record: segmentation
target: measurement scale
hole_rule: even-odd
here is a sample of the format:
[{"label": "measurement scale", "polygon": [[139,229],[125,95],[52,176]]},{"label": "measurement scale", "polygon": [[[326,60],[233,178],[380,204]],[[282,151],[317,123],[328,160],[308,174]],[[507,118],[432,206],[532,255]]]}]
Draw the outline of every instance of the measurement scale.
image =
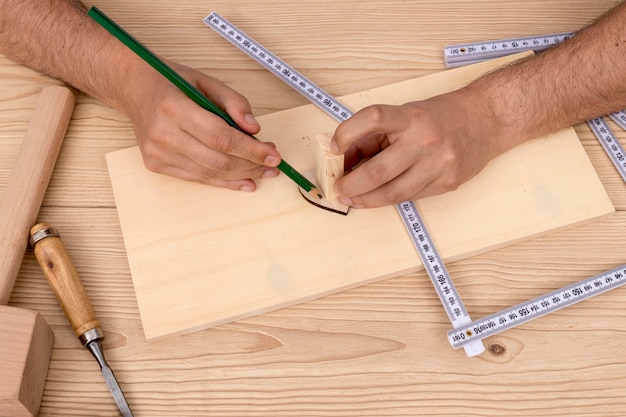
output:
[{"label": "measurement scale", "polygon": [[444,47],[444,61],[447,68],[452,68],[479,62],[520,52],[527,51],[531,51],[540,52],[564,41],[574,36],[576,32],[564,32],[554,34],[538,36],[524,37],[473,43],[459,44]]},{"label": "measurement scale", "polygon": [[[415,247],[448,316],[455,329],[463,329],[471,323],[470,317],[430,236],[413,201],[407,201],[396,205],[397,210],[401,217]],[[481,340],[476,338],[468,341],[462,345],[468,356],[475,356],[485,351]]]},{"label": "measurement scale", "polygon": [[211,28],[275,75],[340,123],[352,116],[352,112],[345,107],[325,91],[279,58],[217,13],[213,12],[203,20]]},{"label": "measurement scale", "polygon": [[[260,64],[304,96],[340,123],[351,117],[354,113],[344,106],[328,93],[294,69],[227,20],[217,13],[213,12],[203,20],[207,25]],[[428,233],[413,201],[407,201],[396,205],[397,209],[443,305],[454,328],[466,325],[472,321]],[[476,356],[484,351],[484,346],[479,339],[463,345],[467,356]]]},{"label": "measurement scale", "polygon": [[622,110],[609,114],[608,116],[622,128],[622,129],[626,130],[626,111]]},{"label": "measurement scale", "polygon": [[[618,171],[624,181],[626,182],[626,154],[619,141],[603,118],[599,116],[586,122],[606,152],[609,156],[611,161]],[[625,122],[619,119],[620,116],[615,116],[616,112],[608,116],[615,120],[623,129],[626,124]],[[626,117],[623,111],[618,112],[622,117]]]},{"label": "measurement scale", "polygon": [[455,348],[461,347],[473,340],[481,339],[495,334],[584,300],[591,297],[619,287],[626,284],[626,264],[619,267],[548,293],[473,322],[462,328],[455,329],[448,332],[449,343]]},{"label": "measurement scale", "polygon": [[[472,321],[429,235],[414,203],[410,200],[396,205],[397,209],[454,328],[447,333],[450,344],[455,348],[463,347],[469,357],[477,355],[484,351],[482,339],[594,296],[618,287],[626,283],[626,265],[617,268],[559,289],[478,320]],[[342,122],[352,116],[352,112],[342,105],[329,94],[288,65],[218,14],[213,12],[203,20],[210,27],[279,78],[295,89],[336,120]],[[572,36],[573,32],[554,35],[526,38],[520,38],[482,44],[465,44],[446,48],[446,65],[459,66],[521,51],[525,48],[537,51],[546,49]],[[626,127],[626,113],[618,112],[612,116],[619,118]],[[492,43],[492,51],[485,51],[483,46],[488,49]]]}]

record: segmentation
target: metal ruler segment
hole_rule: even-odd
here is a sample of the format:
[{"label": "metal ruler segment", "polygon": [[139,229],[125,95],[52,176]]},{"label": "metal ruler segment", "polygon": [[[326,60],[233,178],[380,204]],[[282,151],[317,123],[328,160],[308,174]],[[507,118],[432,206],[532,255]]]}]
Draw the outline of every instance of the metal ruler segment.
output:
[{"label": "metal ruler segment", "polygon": [[[341,123],[352,116],[353,112],[342,105],[333,97],[261,45],[216,12],[213,12],[203,20],[207,25],[279,78],[311,101],[337,121]],[[395,205],[398,211],[443,305],[455,329],[472,321],[437,251],[413,202],[408,201]],[[484,346],[481,340],[463,345],[468,356],[474,356],[484,352]]]},{"label": "metal ruler segment", "polygon": [[204,23],[223,37],[293,88],[336,120],[342,122],[352,116],[351,112],[328,93],[290,66],[227,20],[214,11],[204,19]]},{"label": "metal ruler segment", "polygon": [[413,243],[418,252],[424,266],[432,280],[439,297],[442,301],[445,300],[444,307],[449,318],[455,328],[459,327],[457,320],[465,321],[469,317],[466,309],[435,246],[413,201],[406,201],[395,206],[403,220],[403,221]]},{"label": "metal ruler segment", "polygon": [[468,343],[488,337],[576,303],[616,288],[626,284],[626,264],[616,268],[548,293],[485,317],[470,323],[466,326],[449,331],[448,338],[451,345],[455,348],[461,347]]},{"label": "metal ruler segment", "polygon": [[[618,139],[614,134],[606,122],[601,116],[587,121],[587,123],[607,154],[609,155],[611,161],[618,171],[624,181],[626,182],[626,154]],[[619,118],[625,116],[623,110],[610,115],[611,119],[615,120],[622,128],[624,121]]]},{"label": "metal ruler segment", "polygon": [[520,52],[531,50],[537,52],[547,49],[570,38],[575,35],[575,32],[564,32],[554,34],[535,36],[514,38],[499,40],[451,45],[444,47],[444,61],[447,68],[451,68],[479,62]]},{"label": "metal ruler segment", "polygon": [[622,129],[626,130],[626,111],[622,110],[609,114],[608,116],[622,128]]}]

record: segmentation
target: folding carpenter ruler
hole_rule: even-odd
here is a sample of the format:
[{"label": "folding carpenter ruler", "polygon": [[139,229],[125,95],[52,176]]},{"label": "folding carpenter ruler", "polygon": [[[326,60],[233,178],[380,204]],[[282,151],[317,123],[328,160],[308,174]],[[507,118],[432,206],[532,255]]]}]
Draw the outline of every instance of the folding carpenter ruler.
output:
[{"label": "folding carpenter ruler", "polygon": [[[259,63],[280,79],[292,87],[340,123],[352,116],[353,112],[344,106],[332,96],[268,50],[227,20],[214,12],[204,19],[205,23],[223,37]],[[458,328],[466,325],[472,321],[455,287],[421,218],[415,205],[411,200],[395,205],[398,211],[423,263],[454,328]],[[485,351],[481,340],[476,340],[463,346],[468,356],[475,356]]]},{"label": "folding carpenter ruler", "polygon": [[[476,321],[472,321],[423,222],[415,205],[411,200],[395,205],[454,328],[448,334],[449,343],[455,348],[463,347],[468,356],[475,356],[484,351],[482,339],[572,304],[622,285],[626,282],[626,265],[544,295]],[[308,99],[340,123],[346,120],[354,114],[333,97],[217,13],[213,12],[203,20],[208,26]],[[560,39],[538,37],[536,42],[548,44],[544,49],[564,39]],[[467,59],[456,59],[455,67],[470,63]],[[488,57],[476,60],[476,55],[472,55],[473,62],[495,57],[492,52]],[[511,48],[516,48],[520,44],[510,43]],[[626,113],[622,118],[626,126]],[[508,49],[508,53],[520,52]],[[571,36],[571,34],[561,34],[561,36]],[[450,53],[460,55],[453,51]],[[461,47],[471,46],[467,44]]]},{"label": "folding carpenter ruler", "polygon": [[444,61],[447,68],[452,68],[479,62],[524,51],[531,51],[539,52],[549,48],[570,38],[575,35],[575,32],[566,32],[547,35],[515,38],[472,43],[458,44],[444,47]]}]

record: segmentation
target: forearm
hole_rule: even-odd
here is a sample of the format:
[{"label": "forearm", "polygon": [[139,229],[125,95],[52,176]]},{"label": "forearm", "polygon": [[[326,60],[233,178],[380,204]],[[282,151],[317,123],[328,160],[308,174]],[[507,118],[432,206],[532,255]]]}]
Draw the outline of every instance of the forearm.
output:
[{"label": "forearm", "polygon": [[126,113],[127,101],[125,97],[130,74],[143,63],[129,50],[102,28],[87,15],[85,6],[79,0],[0,0],[0,51],[13,59],[42,73],[61,80],[84,92],[97,98]]},{"label": "forearm", "polygon": [[626,105],[626,2],[592,25],[581,31],[568,41],[528,59],[483,77],[469,86],[465,92],[486,104],[483,116],[495,123],[491,128],[503,138],[505,149],[531,138],[537,137],[619,109]]}]

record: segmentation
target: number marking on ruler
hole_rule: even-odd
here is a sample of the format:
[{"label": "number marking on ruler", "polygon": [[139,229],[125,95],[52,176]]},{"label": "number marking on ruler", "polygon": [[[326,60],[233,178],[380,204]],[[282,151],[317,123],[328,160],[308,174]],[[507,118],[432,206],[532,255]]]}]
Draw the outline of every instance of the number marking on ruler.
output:
[{"label": "number marking on ruler", "polygon": [[[435,246],[413,201],[407,201],[396,205],[396,209],[399,213],[414,245],[450,320],[455,329],[461,328],[471,322],[471,319]],[[474,340],[462,345],[468,356],[475,356],[485,351],[481,340]]]},{"label": "number marking on ruler", "polygon": [[[600,117],[587,121],[587,123],[607,154],[609,155],[611,161],[618,171],[624,181],[626,182],[626,154],[619,141],[603,118]],[[613,113],[609,116],[621,126],[622,121],[619,119],[620,115],[624,117],[623,111]]]},{"label": "number marking on ruler", "polygon": [[477,320],[462,328],[457,328],[448,332],[449,343],[456,349],[475,340],[480,340],[545,315],[626,284],[626,264],[622,266],[551,292]]},{"label": "number marking on ruler", "polygon": [[[203,20],[207,25],[290,86],[295,89],[340,123],[353,115],[352,111],[342,105],[333,97],[261,45],[234,25],[213,11]],[[425,227],[413,202],[409,201],[395,205],[398,211],[443,305],[452,323],[455,328],[465,325],[471,321],[470,317]],[[468,356],[474,356],[484,352],[482,341],[478,340],[463,346]]]},{"label": "number marking on ruler", "polygon": [[562,42],[574,36],[576,32],[566,32],[547,35],[524,37],[473,43],[459,44],[444,47],[444,60],[446,67],[451,68],[484,61],[490,59],[530,50],[537,52],[544,50]]},{"label": "number marking on ruler", "polygon": [[351,117],[352,113],[325,91],[286,63],[217,13],[213,12],[203,20],[208,26],[271,72],[280,79],[289,85],[336,120],[341,122]]}]

